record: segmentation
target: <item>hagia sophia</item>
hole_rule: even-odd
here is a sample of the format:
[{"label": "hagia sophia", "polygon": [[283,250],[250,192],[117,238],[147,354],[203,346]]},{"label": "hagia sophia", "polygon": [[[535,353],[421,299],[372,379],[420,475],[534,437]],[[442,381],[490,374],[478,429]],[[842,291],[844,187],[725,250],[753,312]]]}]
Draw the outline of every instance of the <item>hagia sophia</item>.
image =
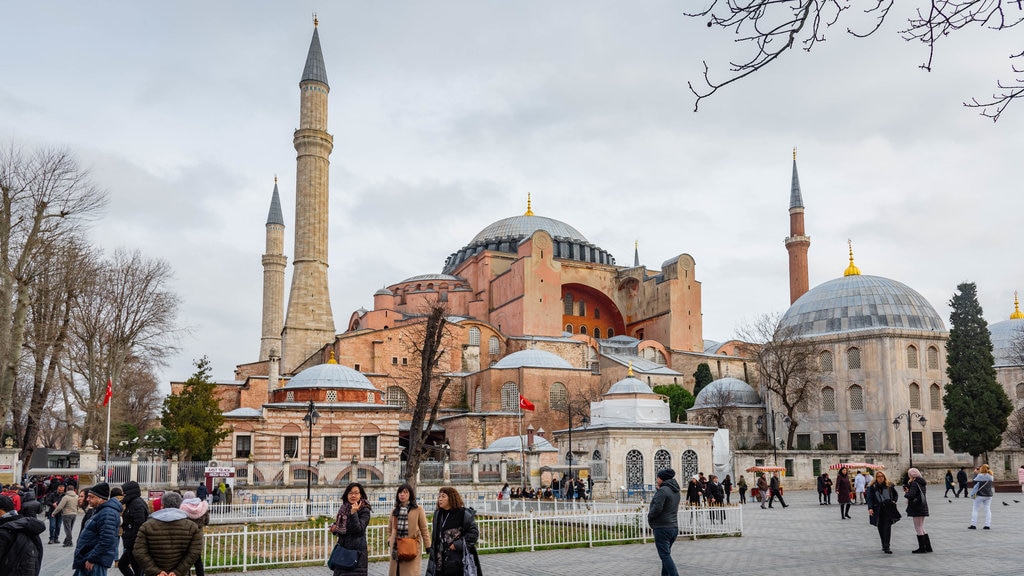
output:
[{"label": "hagia sophia", "polygon": [[[300,81],[301,107],[293,141],[297,156],[291,285],[286,297],[285,213],[275,179],[266,226],[259,358],[237,366],[234,380],[216,383],[229,435],[214,451],[215,460],[251,470],[250,482],[291,484],[312,475],[318,484],[397,481],[409,432],[411,408],[419,393],[420,359],[416,351],[427,309],[436,302],[445,305],[449,329],[434,373],[448,383],[430,439],[438,457],[458,461],[515,458],[527,448],[545,447],[539,457],[546,470],[562,472],[568,463],[588,470],[597,492],[652,483],[658,469],[672,465],[684,473],[711,470],[718,428],[728,428],[727,447],[756,460],[751,448],[767,439],[766,419],[775,419],[778,403],[758,387],[756,364],[740,355],[739,343],[704,340],[697,259],[683,252],[650,270],[636,256],[626,266],[571,224],[537,213],[529,196],[524,211],[485,225],[435,268],[383,286],[373,296],[373,308],[354,310],[336,325],[328,286],[329,172],[333,138],[327,130],[329,83],[318,30],[315,26]],[[943,435],[946,325],[926,299],[899,281],[860,273],[851,249],[844,275],[809,288],[804,205],[794,153],[789,205],[790,233],[788,239],[791,305],[781,322],[818,345],[823,384],[820,400],[803,408],[795,446],[783,447],[797,463],[794,474],[810,477],[810,468],[793,451],[857,453],[895,464],[911,449],[920,467],[950,467],[970,460],[951,451]],[[1024,315],[1016,310],[1010,319],[991,325],[1000,379],[1016,407],[1024,398],[1024,370],[1006,356],[1011,341],[1024,326]],[[684,423],[670,420],[667,402],[651,388],[664,384],[694,389],[694,371],[705,362],[717,380],[700,392]],[[732,399],[725,427],[711,424],[706,415],[716,392]],[[908,411],[927,416],[896,429],[892,422]],[[311,400],[320,416],[313,430],[304,421]],[[520,397],[531,401],[536,410],[521,413]],[[1019,451],[1009,450],[1015,468],[1024,462]]]}]

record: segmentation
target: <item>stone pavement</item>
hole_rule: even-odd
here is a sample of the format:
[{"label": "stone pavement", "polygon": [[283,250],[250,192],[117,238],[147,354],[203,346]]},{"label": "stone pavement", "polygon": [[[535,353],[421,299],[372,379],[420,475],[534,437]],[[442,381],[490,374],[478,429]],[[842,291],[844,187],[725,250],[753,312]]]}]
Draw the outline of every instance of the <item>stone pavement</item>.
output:
[{"label": "stone pavement", "polygon": [[[925,523],[936,553],[910,554],[917,545],[911,519],[905,518],[893,527],[892,556],[881,553],[877,532],[868,522],[865,506],[852,506],[850,520],[840,520],[838,504],[819,507],[815,491],[800,491],[787,494],[788,508],[762,509],[755,503],[744,508],[744,537],[716,538],[697,540],[677,540],[673,552],[680,574],[707,576],[762,576],[780,568],[798,576],[839,570],[873,574],[896,571],[943,575],[981,573],[987,576],[1017,576],[1024,573],[1024,497],[1018,493],[998,493],[993,500],[993,530],[968,530],[972,499],[942,499],[939,484],[929,496],[930,515]],[[653,543],[615,546],[483,555],[481,559],[484,576],[509,575],[568,576],[617,574],[660,575],[660,564]],[[71,576],[71,548],[46,545],[41,576]],[[330,575],[326,567],[308,567],[250,571],[257,576],[283,576]],[[388,565],[371,562],[369,576],[386,576]],[[110,576],[119,575],[117,569],[111,569]]]}]

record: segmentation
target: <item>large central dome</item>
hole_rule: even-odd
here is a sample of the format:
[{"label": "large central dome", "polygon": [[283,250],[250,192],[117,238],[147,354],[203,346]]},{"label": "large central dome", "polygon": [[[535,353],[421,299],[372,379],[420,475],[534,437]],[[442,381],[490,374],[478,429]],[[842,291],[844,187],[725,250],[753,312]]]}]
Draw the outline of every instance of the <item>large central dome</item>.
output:
[{"label": "large central dome", "polygon": [[781,326],[793,328],[799,335],[810,336],[884,328],[929,331],[946,331],[943,322],[930,303],[920,294],[902,283],[883,277],[853,274],[826,282],[808,291],[795,302],[781,319]]},{"label": "large central dome", "polygon": [[564,238],[584,242],[588,241],[581,233],[571,226],[563,222],[542,216],[530,215],[521,215],[502,219],[487,226],[474,237],[471,243],[513,237],[523,238],[531,235],[538,230],[543,230],[547,232],[554,238]]}]

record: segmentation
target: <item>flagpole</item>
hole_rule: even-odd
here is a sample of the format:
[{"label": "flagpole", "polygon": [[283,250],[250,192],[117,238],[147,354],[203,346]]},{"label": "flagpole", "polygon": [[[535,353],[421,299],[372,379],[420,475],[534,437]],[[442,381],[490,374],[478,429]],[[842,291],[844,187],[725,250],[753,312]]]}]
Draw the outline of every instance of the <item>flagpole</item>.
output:
[{"label": "flagpole", "polygon": [[[107,409],[105,452],[105,467],[103,477],[104,481],[109,481],[108,477],[110,468],[109,453],[110,435],[111,403],[105,392],[105,401]],[[108,378],[108,393],[112,387],[112,383],[110,378]]]},{"label": "flagpole", "polygon": [[525,490],[525,484],[526,464],[522,428],[523,410],[522,403],[520,400],[519,415],[519,433],[521,457],[521,487]]}]

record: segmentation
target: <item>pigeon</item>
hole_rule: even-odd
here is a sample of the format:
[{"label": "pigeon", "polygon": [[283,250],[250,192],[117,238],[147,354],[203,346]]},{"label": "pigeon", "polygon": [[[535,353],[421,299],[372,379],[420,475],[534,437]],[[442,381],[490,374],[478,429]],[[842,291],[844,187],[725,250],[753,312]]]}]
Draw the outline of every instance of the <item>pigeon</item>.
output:
[{"label": "pigeon", "polygon": [[1015,499],[1012,501],[1015,503],[1020,503],[1020,501]]},{"label": "pigeon", "polygon": [[1010,505],[1006,502],[1004,501],[1001,503],[1005,506],[1009,506]]},{"label": "pigeon", "polygon": [[952,500],[951,499],[947,499],[947,502],[952,503]]}]

